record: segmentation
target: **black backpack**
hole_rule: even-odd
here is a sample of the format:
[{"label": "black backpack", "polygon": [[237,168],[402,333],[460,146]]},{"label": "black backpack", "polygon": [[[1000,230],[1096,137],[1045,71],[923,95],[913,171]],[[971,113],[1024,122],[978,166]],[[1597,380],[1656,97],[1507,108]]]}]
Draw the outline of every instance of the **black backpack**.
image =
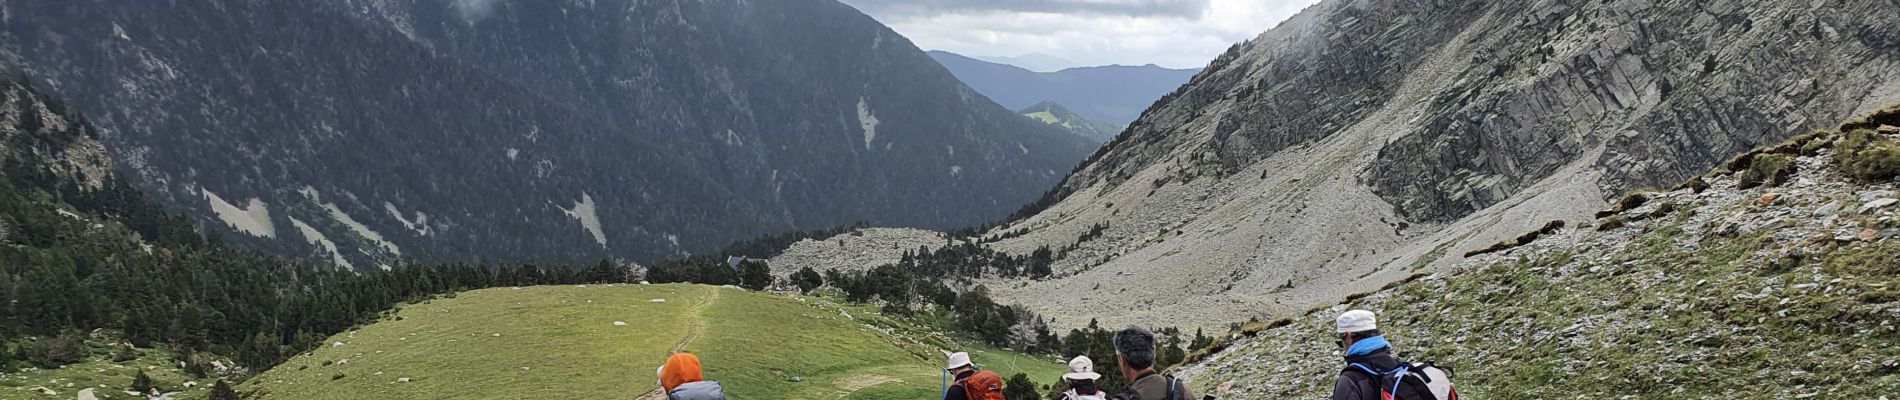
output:
[{"label": "black backpack", "polygon": [[1447,367],[1440,367],[1430,362],[1425,363],[1401,363],[1391,370],[1379,371],[1367,365],[1355,363],[1347,366],[1343,373],[1359,373],[1367,375],[1380,388],[1380,400],[1459,400],[1449,377],[1452,371]]}]

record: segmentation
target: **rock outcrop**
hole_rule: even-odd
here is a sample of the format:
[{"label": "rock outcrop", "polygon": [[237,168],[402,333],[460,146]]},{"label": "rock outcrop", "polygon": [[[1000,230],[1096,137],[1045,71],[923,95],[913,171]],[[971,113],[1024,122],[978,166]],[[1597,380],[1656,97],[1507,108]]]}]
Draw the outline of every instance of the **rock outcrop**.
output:
[{"label": "rock outcrop", "polygon": [[934,249],[943,246],[950,241],[945,234],[927,230],[896,228],[869,228],[856,230],[820,240],[807,239],[794,243],[778,255],[766,260],[774,276],[785,277],[804,268],[810,268],[821,273],[834,270],[841,272],[862,271],[886,264],[894,264],[900,261],[906,252],[915,252],[923,248]]},{"label": "rock outcrop", "polygon": [[[1255,316],[1279,316],[1457,262],[1465,254],[1559,221],[1583,220],[1628,189],[1665,185],[1714,166],[1731,154],[1900,101],[1900,28],[1883,16],[1900,13],[1900,4],[1864,1],[1764,2],[1745,1],[1525,1],[1521,2],[1329,0],[1314,6],[1259,37],[1235,46],[1087,160],[1056,189],[992,233],[1029,231],[993,245],[1020,254],[1041,246],[1078,246],[1056,265],[1061,279],[1024,285],[991,285],[1000,299],[1027,304],[1046,315],[1096,315],[1106,324],[1214,326]],[[1102,223],[1110,226],[1103,236],[1077,244],[1083,233]],[[1078,293],[1114,295],[1116,302],[1078,301]]]}]

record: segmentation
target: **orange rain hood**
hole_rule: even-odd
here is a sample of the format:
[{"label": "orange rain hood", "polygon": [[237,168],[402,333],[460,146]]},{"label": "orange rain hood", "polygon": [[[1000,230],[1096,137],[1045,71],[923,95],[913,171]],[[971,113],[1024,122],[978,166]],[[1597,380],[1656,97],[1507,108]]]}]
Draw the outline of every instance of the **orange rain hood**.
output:
[{"label": "orange rain hood", "polygon": [[662,367],[659,376],[663,390],[670,393],[673,389],[682,384],[703,380],[700,361],[697,356],[689,353],[678,353],[671,356]]}]

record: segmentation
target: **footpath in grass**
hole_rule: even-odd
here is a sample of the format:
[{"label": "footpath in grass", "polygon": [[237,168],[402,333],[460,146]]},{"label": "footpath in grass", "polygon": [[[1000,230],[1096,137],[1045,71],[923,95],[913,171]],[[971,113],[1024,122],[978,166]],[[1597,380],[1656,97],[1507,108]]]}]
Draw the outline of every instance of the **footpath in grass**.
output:
[{"label": "footpath in grass", "polygon": [[[406,306],[392,318],[331,338],[326,346],[295,358],[240,385],[266,399],[371,398],[385,399],[536,398],[635,398],[656,388],[654,370],[676,346],[700,355],[709,379],[719,380],[733,399],[927,399],[938,394],[940,358],[924,357],[897,344],[907,340],[864,324],[835,304],[819,300],[699,285],[589,285],[485,289]],[[973,348],[981,361],[1003,372],[1027,372],[1041,383],[1060,373],[1062,366],[1054,360],[1020,355],[997,349]]]}]

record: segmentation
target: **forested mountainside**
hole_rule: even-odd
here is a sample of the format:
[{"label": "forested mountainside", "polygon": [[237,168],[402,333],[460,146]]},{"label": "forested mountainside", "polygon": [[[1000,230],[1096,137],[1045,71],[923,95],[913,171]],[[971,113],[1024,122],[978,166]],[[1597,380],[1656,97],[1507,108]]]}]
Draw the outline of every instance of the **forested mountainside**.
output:
[{"label": "forested mountainside", "polygon": [[1025,119],[971,91],[904,38],[859,12],[830,0],[680,2],[659,0],[477,1],[363,0],[217,0],[185,2],[0,2],[0,64],[18,67],[92,117],[108,150],[120,160],[129,180],[205,225],[218,227],[226,240],[368,269],[398,260],[591,262],[610,257],[649,261],[686,251],[706,251],[734,240],[794,229],[827,228],[865,220],[882,225],[951,228],[992,221],[1036,197],[1093,147],[1090,142]]},{"label": "forested mountainside", "polygon": [[[1088,159],[1056,189],[989,233],[993,247],[1022,256],[1041,248],[1074,248],[1056,263],[1056,279],[1022,285],[996,285],[998,297],[1053,315],[1096,315],[1109,325],[1158,319],[1189,320],[1184,326],[1216,326],[1252,315],[1287,315],[1355,289],[1377,288],[1421,268],[1449,266],[1465,253],[1553,221],[1587,216],[1627,189],[1666,185],[1714,165],[1730,154],[1900,101],[1900,27],[1880,16],[1900,13],[1900,4],[1884,1],[1375,1],[1329,0],[1316,5],[1256,38],[1236,45]],[[1084,300],[1084,294],[1113,294],[1117,301]]]},{"label": "forested mountainside", "polygon": [[1671,189],[1634,193],[1594,219],[1531,233],[1504,243],[1456,267],[1288,318],[1254,325],[1178,372],[1221,398],[1324,398],[1344,363],[1332,343],[1333,317],[1350,308],[1379,312],[1381,328],[1400,357],[1452,366],[1459,394],[1473,398],[1555,398],[1628,396],[1673,398],[1880,398],[1900,386],[1900,328],[1892,324],[1900,310],[1900,190],[1900,107],[1735,157],[1716,170]]},{"label": "forested mountainside", "polygon": [[[263,255],[199,236],[187,219],[170,213],[127,182],[105,151],[94,123],[14,74],[0,75],[0,157],[5,158],[0,183],[0,377],[10,394],[44,381],[21,382],[15,370],[32,369],[51,371],[67,365],[108,358],[118,363],[149,356],[160,359],[141,361],[202,379],[239,378],[317,345],[319,341],[352,326],[368,322],[393,305],[441,293],[504,285],[564,284],[625,281],[630,271],[601,263],[589,268],[523,266],[403,265],[392,271],[344,272],[325,263]],[[95,377],[122,375],[119,371]]]},{"label": "forested mountainside", "polygon": [[1170,69],[1154,65],[1134,66],[1119,65],[1070,68],[1052,72],[1036,72],[1016,66],[985,61],[943,51],[932,51],[928,54],[966,84],[1005,107],[1019,110],[1033,107],[1042,102],[1052,101],[1069,108],[1085,118],[1120,126],[1135,120],[1158,99],[1174,91],[1198,73],[1201,69]]},{"label": "forested mountainside", "polygon": [[1118,125],[1089,119],[1071,111],[1061,105],[1051,101],[1044,101],[1018,111],[1033,120],[1060,127],[1070,132],[1098,142],[1106,142],[1111,140],[1120,132],[1122,127]]}]

